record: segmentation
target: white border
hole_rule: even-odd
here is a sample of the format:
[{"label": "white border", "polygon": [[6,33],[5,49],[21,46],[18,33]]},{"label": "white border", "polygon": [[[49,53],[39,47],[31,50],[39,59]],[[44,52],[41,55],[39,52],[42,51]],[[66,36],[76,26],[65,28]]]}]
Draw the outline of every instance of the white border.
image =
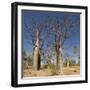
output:
[{"label": "white border", "polygon": [[[59,8],[45,7],[28,6],[18,6],[18,84],[25,84],[40,83],[51,82],[55,82],[70,81],[85,80],[85,10],[81,9],[77,9],[63,8]],[[78,76],[74,75],[76,76],[70,76],[72,75],[68,76],[67,75],[61,76],[57,76],[51,77],[53,76],[43,77],[37,77],[39,78],[35,77],[30,77],[30,79],[28,78],[21,79],[21,11],[22,9],[31,10],[36,10],[51,11],[56,11],[71,12],[77,12],[81,13],[80,18],[80,61],[81,59],[80,66],[80,75]]]}]

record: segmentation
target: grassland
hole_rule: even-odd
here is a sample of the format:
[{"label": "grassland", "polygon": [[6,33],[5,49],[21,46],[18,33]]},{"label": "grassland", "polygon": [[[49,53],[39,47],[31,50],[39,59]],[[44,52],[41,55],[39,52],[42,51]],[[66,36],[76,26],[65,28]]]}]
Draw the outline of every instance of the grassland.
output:
[{"label": "grassland", "polygon": [[[51,68],[41,69],[38,71],[31,70],[33,69],[29,67],[27,68],[25,68],[23,72],[23,76],[26,77],[32,77],[45,76],[50,76],[61,75],[60,72],[61,71],[56,68],[50,69]],[[63,69],[63,73],[64,71],[63,75],[80,75],[80,66],[74,66],[70,67],[64,67]]]}]

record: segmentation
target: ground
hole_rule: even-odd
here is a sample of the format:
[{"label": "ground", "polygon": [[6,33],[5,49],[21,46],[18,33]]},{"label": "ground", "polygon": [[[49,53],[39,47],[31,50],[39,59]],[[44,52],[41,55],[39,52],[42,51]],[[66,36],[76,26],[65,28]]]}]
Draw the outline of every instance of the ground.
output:
[{"label": "ground", "polygon": [[[46,69],[40,69],[39,71],[35,71],[33,70],[29,67],[25,69],[24,68],[24,73],[23,71],[24,77],[30,77],[43,76],[51,76],[60,75],[60,71],[54,70],[55,69],[52,70],[48,68]],[[80,75],[80,66],[74,66],[70,67],[67,67],[69,68],[65,67],[63,69],[63,73],[64,71],[63,75]]]}]

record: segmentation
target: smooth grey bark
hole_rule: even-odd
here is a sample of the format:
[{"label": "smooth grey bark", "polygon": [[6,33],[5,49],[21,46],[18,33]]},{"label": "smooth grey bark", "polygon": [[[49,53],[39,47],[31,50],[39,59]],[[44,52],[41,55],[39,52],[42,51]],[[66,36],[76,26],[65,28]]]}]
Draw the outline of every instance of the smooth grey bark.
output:
[{"label": "smooth grey bark", "polygon": [[60,66],[60,74],[64,74],[63,69],[63,59],[64,59],[63,55],[62,48],[60,48],[60,52],[59,56],[60,54],[59,58],[60,56],[59,60],[60,58],[60,64],[59,62]]},{"label": "smooth grey bark", "polygon": [[56,49],[55,47],[56,53],[56,65],[60,70],[60,74],[63,74],[63,58],[64,60],[63,53],[61,46],[61,43],[59,39],[58,41],[59,36],[58,38],[56,34],[55,35],[55,39]]},{"label": "smooth grey bark", "polygon": [[36,36],[36,41],[33,53],[33,69],[35,70],[39,70],[40,68],[40,42],[39,35],[39,31],[37,31]]}]

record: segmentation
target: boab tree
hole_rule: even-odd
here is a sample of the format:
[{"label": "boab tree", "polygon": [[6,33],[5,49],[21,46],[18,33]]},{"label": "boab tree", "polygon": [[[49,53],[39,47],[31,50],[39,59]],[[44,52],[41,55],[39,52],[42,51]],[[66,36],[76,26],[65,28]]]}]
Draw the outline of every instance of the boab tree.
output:
[{"label": "boab tree", "polygon": [[66,41],[70,38],[75,35],[76,31],[75,26],[76,28],[77,22],[76,20],[76,22],[71,19],[69,15],[62,15],[62,17],[53,17],[54,19],[53,20],[53,24],[51,24],[51,27],[50,25],[52,31],[55,38],[54,39],[55,44],[56,58],[56,64],[59,69],[60,67],[60,73],[63,74],[63,66],[64,54],[63,49]]},{"label": "boab tree", "polygon": [[49,34],[49,31],[47,29],[48,25],[48,21],[50,21],[49,17],[47,16],[44,20],[40,21],[37,22],[37,20],[36,22],[34,18],[32,18],[32,20],[29,26],[26,25],[26,29],[29,35],[29,37],[32,39],[28,39],[29,41],[32,45],[33,49],[32,57],[33,63],[33,68],[32,66],[33,70],[39,70],[40,68],[41,56],[42,52],[41,54],[42,50],[42,48],[44,44],[44,42],[47,38]]},{"label": "boab tree", "polygon": [[42,25],[39,27],[37,27],[41,24],[37,22],[34,20],[34,19],[33,17],[29,25],[24,25],[26,26],[26,30],[28,34],[26,38],[27,38],[27,40],[32,47],[32,68],[35,70],[39,70],[40,68],[40,34],[42,27],[41,29]]}]

